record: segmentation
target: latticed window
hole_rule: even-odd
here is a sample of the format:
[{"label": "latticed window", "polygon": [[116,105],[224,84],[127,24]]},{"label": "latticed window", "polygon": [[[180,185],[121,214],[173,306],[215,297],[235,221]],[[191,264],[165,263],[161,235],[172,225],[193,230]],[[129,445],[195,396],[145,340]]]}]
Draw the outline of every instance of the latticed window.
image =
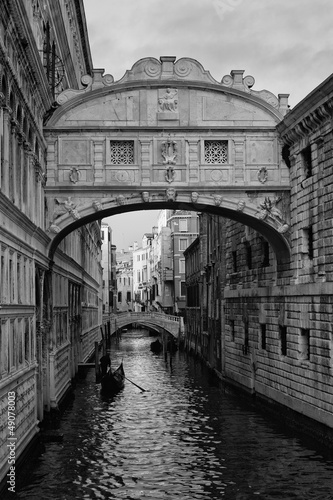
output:
[{"label": "latticed window", "polygon": [[206,140],[204,144],[204,159],[205,163],[212,164],[222,164],[228,162],[228,141],[214,140]]},{"label": "latticed window", "polygon": [[110,144],[111,160],[111,164],[117,165],[122,164],[134,164],[134,141],[111,141]]}]

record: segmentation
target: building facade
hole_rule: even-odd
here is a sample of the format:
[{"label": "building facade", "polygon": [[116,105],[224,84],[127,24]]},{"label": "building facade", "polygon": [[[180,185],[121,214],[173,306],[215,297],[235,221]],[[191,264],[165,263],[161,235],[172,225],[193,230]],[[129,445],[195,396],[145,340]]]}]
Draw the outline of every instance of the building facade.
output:
[{"label": "building facade", "polygon": [[[333,104],[333,77],[332,75],[286,115],[277,128],[283,146],[282,153],[290,172],[290,226],[287,231],[290,245],[290,261],[288,265],[280,266],[276,255],[264,237],[255,230],[236,222],[225,219],[200,226],[200,237],[186,251],[188,303],[187,308],[187,345],[200,354],[227,381],[294,413],[298,424],[328,442],[333,442],[333,392],[332,388],[333,364],[333,338],[330,318],[333,312],[332,227],[333,132],[332,128]],[[268,197],[257,206],[261,217],[282,219],[282,212],[289,201],[281,197]],[[207,287],[207,341],[205,337],[205,327],[199,327],[199,316],[205,317],[205,283]],[[214,349],[209,350],[210,339],[215,336]],[[220,366],[216,354],[220,350]],[[206,215],[207,222],[212,218]]]},{"label": "building facade", "polygon": [[133,311],[133,268],[133,247],[130,247],[127,252],[123,251],[117,253],[117,259],[116,280],[117,284],[116,303],[116,310],[119,312]]},{"label": "building facade", "polygon": [[149,311],[151,307],[151,254],[153,235],[152,233],[147,233],[143,235],[141,247],[135,247],[133,251],[133,284],[134,306],[134,312],[142,312]]},{"label": "building facade", "polygon": [[[92,66],[82,1],[47,0],[43,2],[33,1],[3,0],[0,11],[0,313],[0,481],[4,479],[8,471],[8,429],[7,422],[8,394],[15,398],[15,454],[17,461],[24,451],[34,440],[39,431],[38,423],[52,410],[56,410],[68,391],[78,368],[78,363],[87,360],[92,351],[102,319],[100,224],[93,222],[67,235],[59,244],[51,260],[48,255],[50,239],[46,226],[45,191],[47,183],[46,145],[42,128],[56,107],[55,100],[60,92],[68,87],[79,88],[81,77],[91,71]],[[55,220],[70,208],[75,216],[75,207],[59,195],[55,197]]]}]

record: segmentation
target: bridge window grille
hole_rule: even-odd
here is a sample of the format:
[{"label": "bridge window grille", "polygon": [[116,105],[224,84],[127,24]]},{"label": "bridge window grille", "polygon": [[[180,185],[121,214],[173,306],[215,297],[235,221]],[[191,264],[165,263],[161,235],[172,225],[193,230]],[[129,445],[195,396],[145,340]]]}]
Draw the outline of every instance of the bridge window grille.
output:
[{"label": "bridge window grille", "polygon": [[206,164],[223,164],[228,162],[228,141],[214,140],[206,140],[204,143],[204,160]]},{"label": "bridge window grille", "polygon": [[134,141],[110,141],[110,159],[112,165],[118,165],[123,164],[125,165],[134,164]]}]

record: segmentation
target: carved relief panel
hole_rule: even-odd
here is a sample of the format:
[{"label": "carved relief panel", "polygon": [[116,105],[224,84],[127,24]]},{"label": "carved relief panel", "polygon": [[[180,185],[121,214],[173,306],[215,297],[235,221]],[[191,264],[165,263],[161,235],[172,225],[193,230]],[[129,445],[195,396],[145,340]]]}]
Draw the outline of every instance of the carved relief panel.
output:
[{"label": "carved relief panel", "polygon": [[74,138],[59,138],[56,159],[58,160],[57,173],[57,178],[59,183],[68,184],[78,184],[91,183],[93,180],[92,161],[93,155],[92,144],[89,139],[73,137]]},{"label": "carved relief panel", "polygon": [[157,182],[169,183],[176,182],[186,182],[185,150],[184,139],[169,134],[153,140],[153,158],[152,181]]}]

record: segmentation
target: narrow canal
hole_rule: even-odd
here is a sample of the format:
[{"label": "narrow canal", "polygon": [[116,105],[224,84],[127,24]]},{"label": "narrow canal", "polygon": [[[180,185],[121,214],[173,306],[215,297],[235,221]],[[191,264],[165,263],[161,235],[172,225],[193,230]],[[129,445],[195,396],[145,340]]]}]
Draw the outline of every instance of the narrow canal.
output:
[{"label": "narrow canal", "polygon": [[251,402],[232,394],[224,392],[200,363],[182,353],[175,353],[171,367],[162,356],[150,353],[150,343],[153,339],[143,329],[124,333],[118,344],[112,346],[112,364],[114,369],[122,359],[127,377],[147,390],[142,392],[128,381],[121,393],[112,398],[102,397],[92,369],[86,379],[78,382],[74,399],[63,415],[60,431],[64,436],[63,441],[47,443],[43,454],[35,461],[15,498],[39,500],[108,499],[178,499],[185,500],[206,499],[248,500],[253,499],[277,500],[300,499],[333,500],[333,459],[317,449],[306,446],[300,438],[294,436],[253,408]]}]

